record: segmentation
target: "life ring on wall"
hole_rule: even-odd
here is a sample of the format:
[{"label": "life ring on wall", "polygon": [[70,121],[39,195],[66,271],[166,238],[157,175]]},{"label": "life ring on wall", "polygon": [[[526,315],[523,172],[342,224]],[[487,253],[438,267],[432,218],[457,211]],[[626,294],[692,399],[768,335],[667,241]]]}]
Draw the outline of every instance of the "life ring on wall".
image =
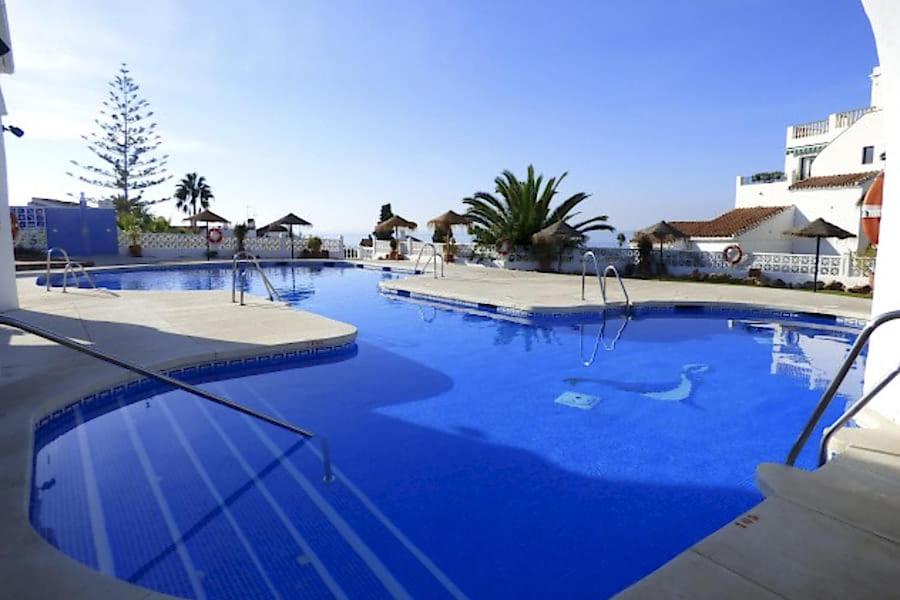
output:
[{"label": "life ring on wall", "polygon": [[211,243],[216,244],[222,241],[223,237],[222,230],[219,228],[213,228],[208,231],[207,236],[207,240]]},{"label": "life ring on wall", "polygon": [[740,246],[736,244],[733,244],[726,247],[723,251],[724,260],[732,266],[740,263],[743,258],[744,254]]},{"label": "life ring on wall", "polygon": [[498,254],[505,256],[511,253],[513,245],[509,239],[504,239],[497,242],[495,247]]},{"label": "life ring on wall", "polygon": [[861,225],[864,233],[872,245],[877,246],[879,239],[880,223],[883,198],[884,171],[878,174],[866,193],[863,201],[861,217]]},{"label": "life ring on wall", "polygon": [[17,240],[19,232],[18,218],[15,212],[11,210],[10,213],[11,229],[12,237],[14,244]]}]

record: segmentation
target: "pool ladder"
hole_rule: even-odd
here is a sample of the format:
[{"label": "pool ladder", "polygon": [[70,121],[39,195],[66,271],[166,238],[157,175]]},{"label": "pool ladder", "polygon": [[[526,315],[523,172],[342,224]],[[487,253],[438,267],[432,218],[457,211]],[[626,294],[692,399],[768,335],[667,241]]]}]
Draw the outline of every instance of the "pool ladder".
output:
[{"label": "pool ladder", "polygon": [[[278,300],[282,300],[279,294],[263,271],[259,262],[258,257],[245,251],[241,251],[233,255],[232,264],[232,303],[237,302],[236,295],[237,282],[239,275],[242,280],[244,279],[246,265],[250,265],[259,275],[266,289],[270,301]],[[240,305],[245,306],[243,280],[240,287]]]},{"label": "pool ladder", "polygon": [[434,278],[438,279],[438,262],[440,262],[440,277],[444,278],[444,263],[443,258],[437,251],[436,246],[432,243],[424,243],[418,254],[414,269],[415,272],[418,272],[419,263],[426,248],[431,248],[431,254],[422,269],[423,274],[427,269],[429,265],[434,260]]},{"label": "pool ladder", "polygon": [[93,348],[88,345],[60,335],[0,313],[0,325],[11,327],[37,336],[133,373],[152,379],[213,402],[253,418],[308,439],[318,437],[322,447],[323,473],[323,481],[330,483],[334,481],[330,457],[330,451],[327,438],[319,436],[308,430],[260,412],[205,390],[180,381],[162,372],[148,369]]},{"label": "pool ladder", "polygon": [[601,298],[605,307],[607,304],[607,279],[610,273],[614,275],[619,284],[625,299],[626,308],[632,305],[624,283],[617,270],[612,264],[607,265],[601,274],[598,261],[593,251],[586,251],[581,258],[582,267],[581,288],[581,299],[585,300],[587,265],[589,257],[593,262],[595,271],[601,291]]},{"label": "pool ladder", "polygon": [[105,292],[116,297],[118,295],[104,288],[97,288],[93,280],[82,264],[71,260],[66,250],[60,247],[52,247],[47,250],[46,259],[46,289],[49,293],[51,289],[51,268],[52,256],[54,252],[60,253],[65,261],[62,277],[62,293],[66,293],[69,274],[71,274],[73,279],[74,285],[77,289],[79,281],[79,276],[84,277],[93,289]]},{"label": "pool ladder", "polygon": [[[857,358],[863,350],[872,334],[885,323],[900,319],[900,310],[885,312],[875,318],[863,328],[838,370],[836,375],[814,409],[808,421],[792,447],[785,462],[789,466],[793,466],[803,448],[827,409]],[[845,410],[835,422],[824,430],[819,447],[818,466],[823,466],[828,460],[828,445],[832,436],[852,419],[877,395],[900,374],[900,364],[894,369],[885,376],[858,400]]]}]

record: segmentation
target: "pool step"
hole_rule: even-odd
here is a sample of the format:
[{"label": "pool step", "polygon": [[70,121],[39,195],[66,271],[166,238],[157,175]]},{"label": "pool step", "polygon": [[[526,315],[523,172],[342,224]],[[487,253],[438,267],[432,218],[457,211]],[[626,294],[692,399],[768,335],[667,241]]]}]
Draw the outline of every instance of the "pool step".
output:
[{"label": "pool step", "polygon": [[[618,596],[623,599],[676,597],[697,599],[777,597],[795,599],[895,598],[900,585],[900,544],[859,529],[821,513],[778,497],[771,497]],[[706,579],[713,566],[729,571],[734,577],[721,576],[713,586]]]},{"label": "pool step", "polygon": [[617,596],[624,599],[665,597],[680,598],[802,598],[897,597],[900,583],[900,511],[900,438],[892,427],[876,429],[847,429],[836,435],[832,450],[840,451],[823,468],[810,472],[778,464],[762,464],[757,471],[757,485],[768,499]]}]

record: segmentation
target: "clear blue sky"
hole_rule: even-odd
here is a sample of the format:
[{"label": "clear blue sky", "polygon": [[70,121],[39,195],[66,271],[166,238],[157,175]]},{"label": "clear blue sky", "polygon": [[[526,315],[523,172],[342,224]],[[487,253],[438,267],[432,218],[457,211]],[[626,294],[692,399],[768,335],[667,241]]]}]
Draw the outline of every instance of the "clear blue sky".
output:
[{"label": "clear blue sky", "polygon": [[[392,202],[395,212],[421,223],[449,208],[461,209],[460,199],[478,189],[492,189],[492,178],[506,167],[520,174],[530,162],[547,175],[570,171],[563,192],[591,192],[585,213],[608,214],[612,224],[627,231],[661,219],[707,218],[732,206],[735,175],[782,168],[785,126],[868,104],[868,73],[877,60],[871,33],[859,0],[507,1],[197,1],[7,0],[17,72],[3,81],[10,122],[26,129],[26,138],[7,140],[12,204],[24,204],[31,196],[62,197],[67,192],[97,193],[65,175],[69,159],[89,158],[79,134],[89,131],[108,81],[121,61],[127,61],[155,110],[174,178],[195,170],[207,176],[216,194],[215,210],[234,220],[243,220],[249,210],[262,223],[291,210],[313,222],[317,232],[364,232],[373,226],[381,202]],[[147,195],[171,196],[174,180]]]}]

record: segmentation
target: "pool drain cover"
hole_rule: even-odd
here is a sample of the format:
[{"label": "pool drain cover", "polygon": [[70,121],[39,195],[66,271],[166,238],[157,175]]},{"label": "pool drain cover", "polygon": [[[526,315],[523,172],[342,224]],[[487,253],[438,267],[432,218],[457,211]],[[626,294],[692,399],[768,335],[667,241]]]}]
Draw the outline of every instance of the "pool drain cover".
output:
[{"label": "pool drain cover", "polygon": [[599,397],[568,391],[563,393],[555,399],[555,404],[556,403],[584,410],[591,410],[599,401]]}]

